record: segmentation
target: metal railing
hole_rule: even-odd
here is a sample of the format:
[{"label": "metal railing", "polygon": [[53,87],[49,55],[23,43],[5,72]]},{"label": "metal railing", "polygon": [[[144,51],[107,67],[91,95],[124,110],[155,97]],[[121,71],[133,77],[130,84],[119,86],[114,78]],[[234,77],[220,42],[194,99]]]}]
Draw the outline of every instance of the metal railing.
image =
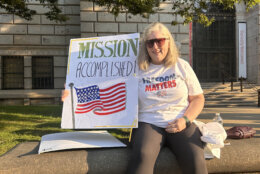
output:
[{"label": "metal railing", "polygon": [[[249,87],[250,85],[250,88],[256,91],[258,96],[258,107],[260,107],[260,89],[257,88],[254,83],[250,82],[248,79],[242,78],[237,79],[240,81],[240,91],[243,92],[243,88],[245,85],[246,83]],[[231,91],[233,91],[233,86],[234,86],[233,84],[236,80],[236,78],[231,76],[230,74],[224,71],[221,72],[222,76],[222,81],[224,85],[225,83],[225,81],[230,81],[231,85]]]},{"label": "metal railing", "polygon": [[231,91],[233,91],[233,82],[237,81],[236,80],[236,78],[232,76],[228,73],[226,71],[222,71],[221,73],[222,77],[222,82],[224,85],[226,80],[227,81],[231,82]]}]

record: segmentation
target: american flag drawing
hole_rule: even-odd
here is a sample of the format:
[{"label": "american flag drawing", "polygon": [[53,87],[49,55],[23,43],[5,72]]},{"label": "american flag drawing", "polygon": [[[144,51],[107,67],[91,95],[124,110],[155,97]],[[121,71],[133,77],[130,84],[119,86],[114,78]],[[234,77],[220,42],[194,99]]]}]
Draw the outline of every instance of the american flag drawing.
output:
[{"label": "american flag drawing", "polygon": [[93,110],[93,112],[97,115],[107,115],[119,112],[125,110],[126,106],[126,84],[124,83],[119,83],[104,89],[101,89],[96,85],[91,86],[83,88],[75,88],[77,96],[77,105],[75,111],[76,114],[81,114],[89,112]]}]

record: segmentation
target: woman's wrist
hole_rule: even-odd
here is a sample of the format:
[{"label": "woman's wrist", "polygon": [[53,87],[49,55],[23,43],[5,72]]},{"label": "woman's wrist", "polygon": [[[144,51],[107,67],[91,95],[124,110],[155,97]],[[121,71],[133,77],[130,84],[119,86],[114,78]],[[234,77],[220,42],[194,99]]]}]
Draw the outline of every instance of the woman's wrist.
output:
[{"label": "woman's wrist", "polygon": [[183,117],[186,123],[186,127],[189,127],[191,124],[191,122],[188,117],[184,115]]}]

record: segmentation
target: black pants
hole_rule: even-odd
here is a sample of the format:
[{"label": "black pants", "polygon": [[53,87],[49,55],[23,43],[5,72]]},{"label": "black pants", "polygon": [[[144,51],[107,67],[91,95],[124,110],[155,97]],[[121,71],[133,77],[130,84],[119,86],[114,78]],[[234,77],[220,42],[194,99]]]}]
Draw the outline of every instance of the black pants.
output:
[{"label": "black pants", "polygon": [[204,174],[208,173],[204,157],[203,142],[200,140],[201,134],[199,130],[195,124],[190,124],[192,125],[178,133],[170,133],[166,132],[164,128],[161,128],[147,123],[139,122],[139,128],[135,129],[133,133],[133,139],[131,143],[133,150],[131,159],[129,163],[127,173],[130,174],[153,174],[154,168],[155,163],[161,148],[165,145],[169,147],[176,157],[178,162],[181,169],[184,174]]}]

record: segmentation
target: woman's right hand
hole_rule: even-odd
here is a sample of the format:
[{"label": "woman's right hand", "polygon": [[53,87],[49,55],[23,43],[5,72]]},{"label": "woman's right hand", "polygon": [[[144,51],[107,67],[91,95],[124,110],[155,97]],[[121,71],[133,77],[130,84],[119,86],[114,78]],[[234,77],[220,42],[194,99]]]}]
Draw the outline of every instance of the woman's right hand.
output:
[{"label": "woman's right hand", "polygon": [[69,94],[69,90],[67,89],[66,89],[62,90],[62,92],[61,101],[64,102],[66,98],[67,98]]}]

